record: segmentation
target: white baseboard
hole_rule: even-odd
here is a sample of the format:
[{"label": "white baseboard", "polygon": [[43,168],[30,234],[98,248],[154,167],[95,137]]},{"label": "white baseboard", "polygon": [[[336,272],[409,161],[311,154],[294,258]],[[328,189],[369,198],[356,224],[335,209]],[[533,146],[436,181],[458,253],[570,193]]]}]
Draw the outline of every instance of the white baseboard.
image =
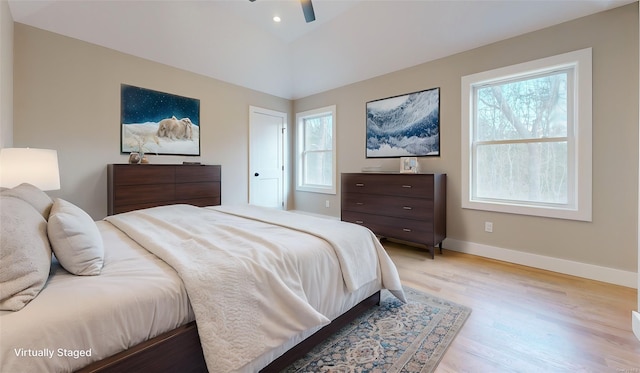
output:
[{"label": "white baseboard", "polygon": [[529,253],[476,243],[447,238],[442,245],[447,249],[494,259],[527,266],[595,280],[628,287],[633,288],[638,288],[638,275],[637,273],[573,261]]}]

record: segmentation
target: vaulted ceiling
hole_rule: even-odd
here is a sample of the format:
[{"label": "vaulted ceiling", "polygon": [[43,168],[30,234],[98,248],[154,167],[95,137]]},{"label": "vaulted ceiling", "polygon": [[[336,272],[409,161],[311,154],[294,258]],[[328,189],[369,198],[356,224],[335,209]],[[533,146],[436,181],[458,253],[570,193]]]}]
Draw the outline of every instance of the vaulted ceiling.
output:
[{"label": "vaulted ceiling", "polygon": [[[298,0],[204,0],[198,1],[182,0],[130,1],[116,0],[8,0],[14,21],[50,31],[158,62],[288,99],[296,99],[419,64],[573,19],[631,3],[637,0],[389,0],[312,0],[317,20],[306,24]],[[282,21],[276,24],[272,18],[277,15]]]}]

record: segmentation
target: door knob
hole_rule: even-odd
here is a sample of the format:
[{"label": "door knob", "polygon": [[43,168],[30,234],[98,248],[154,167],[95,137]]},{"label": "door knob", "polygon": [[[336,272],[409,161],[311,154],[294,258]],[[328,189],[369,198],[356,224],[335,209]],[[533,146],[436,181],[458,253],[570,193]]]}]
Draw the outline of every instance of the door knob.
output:
[{"label": "door knob", "polygon": [[259,176],[259,173],[255,172],[257,173],[254,173],[254,176],[257,177]]}]

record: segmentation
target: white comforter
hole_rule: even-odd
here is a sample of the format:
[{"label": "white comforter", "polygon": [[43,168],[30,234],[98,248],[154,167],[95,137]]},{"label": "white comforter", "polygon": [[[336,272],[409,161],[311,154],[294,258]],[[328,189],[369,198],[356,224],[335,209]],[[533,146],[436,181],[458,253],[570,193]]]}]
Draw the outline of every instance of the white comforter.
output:
[{"label": "white comforter", "polygon": [[[173,205],[115,215],[106,219],[173,267],[184,281],[196,318],[208,369],[215,372],[248,371],[252,360],[306,330],[329,322],[328,318],[311,307],[301,280],[305,271],[313,271],[313,260],[302,260],[291,243],[294,236],[300,243],[301,231],[324,237],[332,245],[341,267],[346,289],[353,291],[381,275],[383,285],[403,299],[402,288],[394,266],[375,237],[365,228],[332,220],[262,208],[248,207],[205,209],[184,205]],[[290,225],[296,230],[284,229],[281,225]],[[242,218],[253,214],[256,221]],[[268,224],[264,221],[272,221],[279,225]]]}]

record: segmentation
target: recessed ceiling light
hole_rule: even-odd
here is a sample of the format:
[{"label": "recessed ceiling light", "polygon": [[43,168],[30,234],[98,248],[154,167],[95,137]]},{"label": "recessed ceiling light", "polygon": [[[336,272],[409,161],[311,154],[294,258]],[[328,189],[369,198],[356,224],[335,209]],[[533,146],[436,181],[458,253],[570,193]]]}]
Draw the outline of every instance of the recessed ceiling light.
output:
[{"label": "recessed ceiling light", "polygon": [[281,18],[278,16],[274,16],[273,19],[273,21],[279,23],[277,22],[281,22]]}]

